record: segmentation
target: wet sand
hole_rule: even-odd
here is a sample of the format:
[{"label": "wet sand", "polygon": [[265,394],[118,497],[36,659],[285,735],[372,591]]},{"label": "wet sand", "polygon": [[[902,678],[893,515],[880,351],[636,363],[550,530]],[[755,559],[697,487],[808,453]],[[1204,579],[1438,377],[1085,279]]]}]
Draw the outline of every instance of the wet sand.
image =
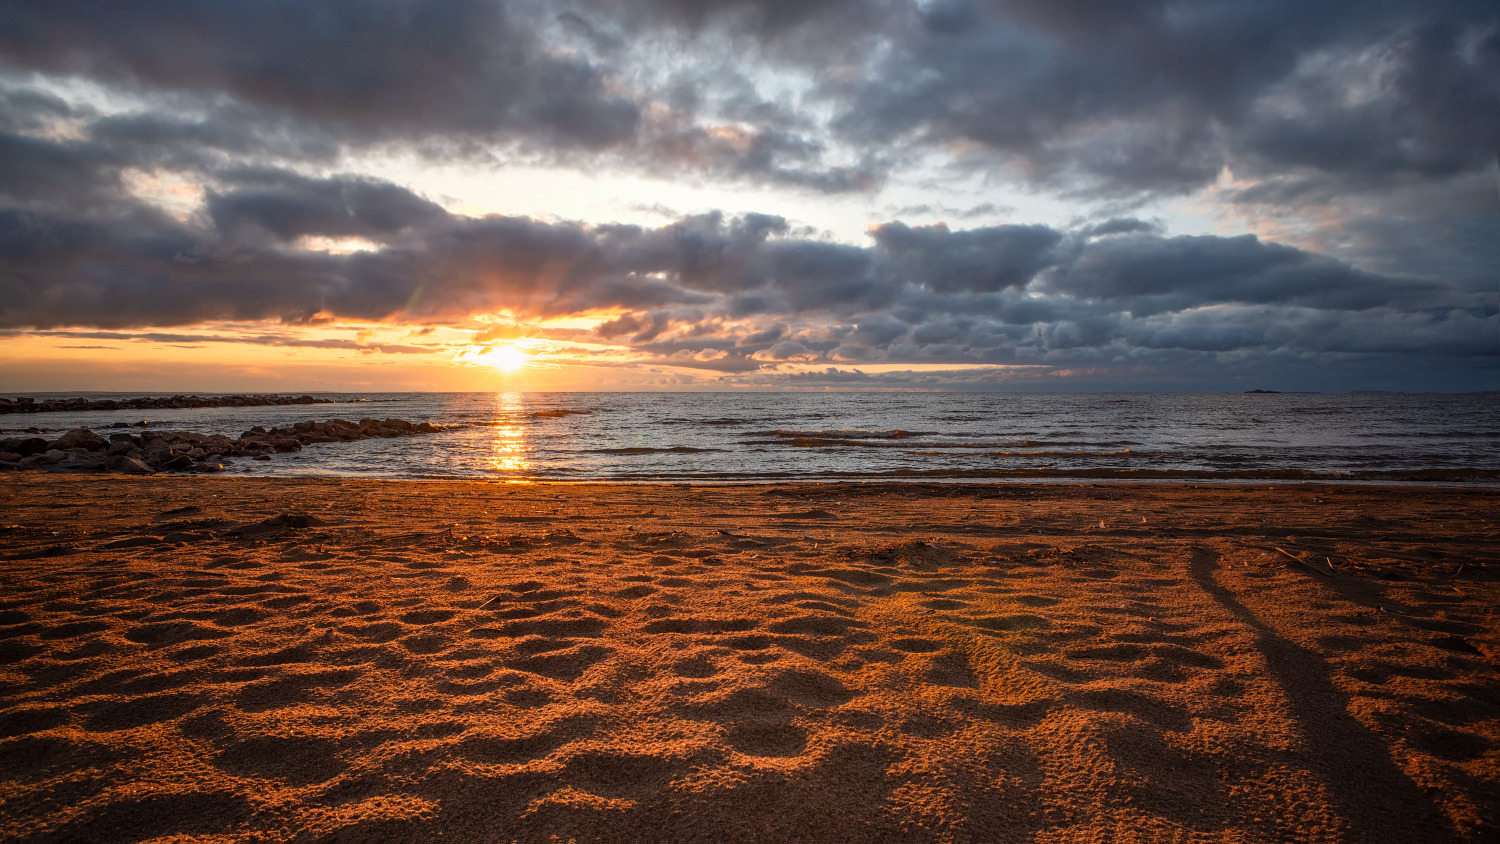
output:
[{"label": "wet sand", "polygon": [[1484,841],[1500,835],[1500,490],[1315,486],[797,484],[701,487],[34,476],[8,475],[0,501],[0,838],[24,841],[1198,841]]}]

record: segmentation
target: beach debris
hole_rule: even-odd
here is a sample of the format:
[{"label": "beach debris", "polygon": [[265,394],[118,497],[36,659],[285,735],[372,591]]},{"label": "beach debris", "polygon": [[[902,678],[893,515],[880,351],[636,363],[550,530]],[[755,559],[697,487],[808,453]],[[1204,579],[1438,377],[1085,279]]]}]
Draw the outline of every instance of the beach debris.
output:
[{"label": "beach debris", "polygon": [[1329,562],[1330,571],[1326,572],[1309,563],[1305,557],[1294,554],[1284,548],[1273,546],[1275,550],[1296,562],[1313,571],[1326,576],[1336,576],[1336,572],[1332,569],[1331,559]]},{"label": "beach debris", "polygon": [[718,534],[742,544],[753,546],[763,546],[766,544],[764,541],[733,532],[727,529],[718,529]]}]

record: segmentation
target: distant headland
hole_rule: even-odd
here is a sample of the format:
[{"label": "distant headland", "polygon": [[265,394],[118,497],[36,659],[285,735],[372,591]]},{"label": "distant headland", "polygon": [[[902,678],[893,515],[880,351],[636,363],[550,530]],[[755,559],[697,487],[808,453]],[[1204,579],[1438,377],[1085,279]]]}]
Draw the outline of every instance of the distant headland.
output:
[{"label": "distant headland", "polygon": [[201,408],[239,406],[293,405],[335,403],[331,400],[315,398],[311,396],[250,395],[197,396],[189,395],[176,395],[115,400],[111,399],[92,400],[83,398],[47,399],[40,401],[26,397],[12,399],[0,398],[0,414],[57,412],[62,411],[108,411],[130,409]]}]

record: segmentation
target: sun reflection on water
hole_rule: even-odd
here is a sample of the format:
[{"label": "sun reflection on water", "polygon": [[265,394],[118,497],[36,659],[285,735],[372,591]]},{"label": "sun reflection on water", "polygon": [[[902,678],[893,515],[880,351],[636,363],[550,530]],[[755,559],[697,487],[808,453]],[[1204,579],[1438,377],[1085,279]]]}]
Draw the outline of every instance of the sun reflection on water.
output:
[{"label": "sun reflection on water", "polygon": [[493,428],[489,464],[491,470],[508,474],[529,472],[532,467],[527,446],[526,433],[521,421],[525,418],[525,399],[522,393],[504,393],[496,395],[495,423]]}]

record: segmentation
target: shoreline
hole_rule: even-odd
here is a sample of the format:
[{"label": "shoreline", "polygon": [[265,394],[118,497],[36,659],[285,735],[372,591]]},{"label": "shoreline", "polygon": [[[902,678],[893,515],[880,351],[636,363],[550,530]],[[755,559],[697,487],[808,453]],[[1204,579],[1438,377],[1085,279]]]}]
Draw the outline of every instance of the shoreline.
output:
[{"label": "shoreline", "polygon": [[1167,481],[616,483],[198,476],[10,475],[0,495],[0,811],[19,840],[170,837],[221,841],[346,840],[782,840],[1045,841],[1199,836],[1247,841],[1483,841],[1500,828],[1500,488],[1306,482],[1237,484]]}]

